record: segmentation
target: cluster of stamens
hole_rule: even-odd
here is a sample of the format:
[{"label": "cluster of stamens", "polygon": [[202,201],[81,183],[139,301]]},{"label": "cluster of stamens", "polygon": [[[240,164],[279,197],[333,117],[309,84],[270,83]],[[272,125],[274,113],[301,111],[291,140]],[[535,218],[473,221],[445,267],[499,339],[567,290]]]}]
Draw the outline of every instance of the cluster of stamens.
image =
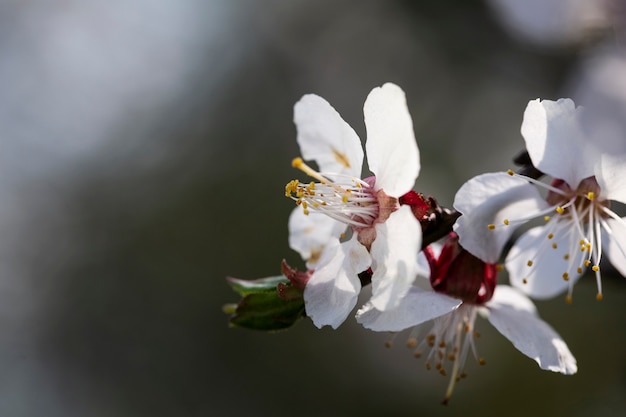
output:
[{"label": "cluster of stamens", "polygon": [[[535,273],[534,267],[543,256],[553,257],[556,250],[564,250],[559,255],[565,262],[561,278],[569,283],[566,301],[571,303],[574,278],[579,276],[590,266],[596,277],[598,291],[596,296],[597,300],[602,300],[602,291],[600,269],[599,265],[602,255],[601,233],[602,228],[610,234],[611,230],[605,219],[609,217],[622,221],[614,212],[610,210],[608,201],[598,199],[600,188],[594,177],[584,179],[576,190],[570,189],[568,185],[561,180],[555,180],[551,186],[528,177],[517,174],[509,169],[508,174],[512,176],[517,176],[548,190],[547,201],[552,205],[546,209],[521,218],[513,219],[503,219],[501,224],[487,224],[488,229],[493,230],[499,227],[504,227],[521,224],[538,217],[543,217],[545,224],[545,234],[546,238],[536,251],[534,256],[526,261],[528,269],[527,277],[522,279],[522,284],[527,284],[530,276]],[[567,241],[566,248],[560,248],[555,240]]]},{"label": "cluster of stamens", "polygon": [[378,215],[378,201],[371,185],[365,181],[355,177],[338,174],[322,174],[314,170],[303,162],[301,158],[295,158],[291,164],[319,182],[304,183],[294,179],[285,186],[285,195],[295,201],[297,205],[301,206],[305,214],[309,214],[313,210],[327,215],[339,221],[355,227],[366,227],[372,224]]},{"label": "cluster of stamens", "polygon": [[[455,311],[439,318],[435,319],[432,327],[425,337],[420,339],[420,326],[413,329],[406,343],[407,347],[413,350],[414,357],[419,358],[425,357],[425,366],[427,370],[434,369],[443,376],[447,376],[450,372],[450,379],[443,403],[447,403],[451,397],[456,383],[467,376],[464,367],[465,361],[470,349],[479,364],[484,366],[485,360],[477,355],[474,340],[481,335],[473,329],[477,311],[475,306],[463,304]],[[387,341],[387,347],[391,347],[392,341]]]}]

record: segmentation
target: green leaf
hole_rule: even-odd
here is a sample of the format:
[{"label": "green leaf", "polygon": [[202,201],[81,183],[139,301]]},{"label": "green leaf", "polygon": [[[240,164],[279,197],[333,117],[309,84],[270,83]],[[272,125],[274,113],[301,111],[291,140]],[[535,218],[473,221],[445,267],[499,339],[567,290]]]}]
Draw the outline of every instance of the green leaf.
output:
[{"label": "green leaf", "polygon": [[264,292],[249,294],[245,296],[237,306],[234,313],[230,319],[230,323],[235,326],[258,330],[271,331],[285,329],[291,326],[302,317],[304,317],[304,301],[302,298],[286,300],[280,297],[276,291],[272,292]]}]

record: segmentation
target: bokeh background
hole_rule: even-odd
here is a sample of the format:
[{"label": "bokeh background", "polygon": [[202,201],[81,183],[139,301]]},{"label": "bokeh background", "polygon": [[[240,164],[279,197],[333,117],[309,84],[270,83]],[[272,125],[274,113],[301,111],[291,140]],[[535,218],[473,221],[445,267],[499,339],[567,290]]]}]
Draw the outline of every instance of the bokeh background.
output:
[{"label": "bokeh background", "polygon": [[477,348],[488,364],[482,368],[468,358],[468,379],[461,382],[447,408],[440,405],[448,380],[427,369],[404,347],[401,333],[391,349],[384,348],[389,335],[367,332],[350,320],[337,330],[318,330],[306,319],[290,331],[268,334],[229,327],[221,306],[238,299],[225,282],[225,277],[254,278],[279,274],[281,258],[302,267],[301,259],[287,245],[287,218],[293,206],[283,195],[284,184],[296,175],[289,163],[298,154],[292,117],[293,104],[305,93],[321,94],[364,137],[362,105],[370,89],[391,80],[405,89],[422,157],[422,170],[416,189],[449,206],[458,187],[473,175],[512,167],[511,158],[524,147],[518,130],[529,99],[570,97],[597,110],[593,128],[622,139],[626,138],[626,61],[623,56],[625,11],[622,1],[562,0],[520,2],[513,0],[426,2],[415,1],[329,0],[183,0],[36,1],[4,0],[0,11],[0,416],[371,416],[464,414],[486,416],[569,415],[617,415],[626,409],[625,279],[606,273],[604,301],[595,302],[595,281],[587,276],[577,285],[572,306],[560,299],[538,302],[540,314],[564,336],[579,363],[579,374],[568,377],[542,371],[482,320]]}]

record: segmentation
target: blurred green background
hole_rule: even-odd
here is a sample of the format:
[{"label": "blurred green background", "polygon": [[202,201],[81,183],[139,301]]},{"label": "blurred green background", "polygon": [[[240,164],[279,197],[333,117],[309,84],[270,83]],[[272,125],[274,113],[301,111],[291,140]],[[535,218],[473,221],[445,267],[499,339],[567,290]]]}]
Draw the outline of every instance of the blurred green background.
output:
[{"label": "blurred green background", "polygon": [[[367,332],[350,320],[337,330],[318,330],[306,319],[290,331],[271,334],[229,328],[222,306],[239,298],[225,283],[225,277],[254,278],[279,274],[281,258],[300,268],[303,264],[287,244],[287,217],[294,205],[283,197],[284,184],[297,175],[289,163],[298,154],[292,117],[293,104],[305,93],[316,93],[327,99],[364,139],[362,105],[370,89],[391,80],[406,91],[423,165],[416,189],[450,206],[457,188],[473,175],[512,167],[511,159],[524,145],[518,130],[529,99],[569,97],[601,101],[592,82],[594,66],[620,42],[624,13],[615,2],[587,2],[583,12],[577,1],[545,1],[546,11],[527,1],[520,12],[511,12],[512,1],[454,1],[450,2],[293,0],[289,1],[20,1],[14,0],[0,6],[0,215],[0,416],[371,416],[464,414],[486,416],[569,415],[616,415],[626,409],[626,319],[622,313],[626,298],[623,277],[604,274],[605,298],[595,302],[595,281],[587,276],[577,285],[572,306],[559,299],[537,302],[541,315],[560,332],[578,359],[579,373],[569,377],[542,371],[484,321],[478,322],[478,350],[488,363],[481,368],[468,357],[468,379],[461,381],[448,407],[440,406],[448,381],[413,358],[399,334],[392,349],[384,348],[389,335]],[[525,15],[539,27],[523,28]]]}]

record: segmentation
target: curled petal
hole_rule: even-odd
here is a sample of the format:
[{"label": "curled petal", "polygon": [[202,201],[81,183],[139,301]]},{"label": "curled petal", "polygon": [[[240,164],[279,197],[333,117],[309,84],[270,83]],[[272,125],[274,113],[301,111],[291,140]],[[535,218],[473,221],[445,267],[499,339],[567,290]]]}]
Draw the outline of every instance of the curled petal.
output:
[{"label": "curled petal", "polygon": [[[511,220],[527,217],[533,213],[537,213],[549,207],[536,188],[521,178],[511,176],[505,173],[487,173],[475,177],[466,182],[455,195],[454,208],[463,214],[457,221],[454,229],[459,236],[460,244],[468,251],[485,262],[490,263],[496,263],[505,245],[513,233],[516,226],[514,222],[508,226],[504,225],[505,218]],[[488,229],[489,224],[497,225],[493,230]]]},{"label": "curled petal", "polygon": [[492,300],[486,305],[488,310],[488,319],[495,328],[504,336],[511,341],[518,350],[530,358],[535,360],[542,369],[569,375],[577,372],[577,365],[576,360],[561,337],[545,322],[538,317],[534,308],[528,306],[533,304],[519,292],[509,286],[497,286]]},{"label": "curled petal", "polygon": [[338,238],[345,229],[346,225],[321,213],[313,212],[306,216],[301,207],[296,207],[292,212],[289,218],[288,229],[289,227],[289,244],[292,249],[298,252],[307,263],[308,268],[313,269],[320,257],[324,248],[331,238]]},{"label": "curled petal", "polygon": [[367,131],[366,149],[369,167],[376,177],[375,190],[384,190],[386,194],[398,198],[412,189],[419,174],[420,168],[419,151],[415,139],[412,120],[407,106],[404,92],[396,85],[389,83],[372,90],[368,96],[364,105],[364,114]]},{"label": "curled petal", "polygon": [[565,180],[571,188],[575,189],[581,180],[594,175],[594,167],[596,159],[592,148],[588,146],[581,125],[582,107],[576,108],[574,102],[570,99],[561,99],[557,101],[535,99],[529,102],[525,111],[521,131],[526,143],[526,147],[535,167],[553,177]]},{"label": "curled petal", "polygon": [[[509,252],[505,261],[505,265],[509,273],[510,281],[512,285],[531,297],[539,299],[547,299],[564,292],[580,278],[582,274],[577,272],[577,268],[582,266],[582,262],[575,263],[580,253],[577,246],[575,252],[566,257],[564,256],[572,245],[571,239],[576,238],[570,233],[573,226],[566,224],[553,231],[553,239],[547,239],[548,233],[545,226],[533,228],[523,234],[515,243]],[[567,280],[564,279],[564,273],[567,273]]]},{"label": "curled petal", "polygon": [[363,163],[363,150],[359,137],[349,125],[344,121],[336,110],[325,99],[313,94],[304,95],[294,106],[294,122],[297,128],[297,141],[300,147],[302,157],[306,160],[315,160],[321,172],[337,173],[360,177]]},{"label": "curled petal", "polygon": [[370,257],[366,248],[353,237],[350,241],[339,243],[339,239],[332,239],[327,245],[318,264],[316,269],[311,276],[304,290],[305,309],[307,314],[318,328],[328,325],[335,329],[345,320],[356,304],[358,295],[361,285],[357,274],[367,269],[370,265]]},{"label": "curled petal", "polygon": [[418,272],[418,253],[421,247],[422,235],[420,224],[413,215],[409,206],[402,206],[385,221],[376,225],[376,238],[371,246],[372,266],[373,273],[372,278],[372,297],[371,302],[376,309],[383,311],[396,307],[402,298],[408,291]]},{"label": "curled petal", "polygon": [[612,219],[608,219],[606,223],[608,227],[606,231],[603,235],[603,250],[613,266],[624,276],[626,277],[626,218],[621,218],[621,220]]},{"label": "curled petal", "polygon": [[408,293],[402,299],[396,308],[382,312],[374,308],[372,302],[368,303],[358,311],[356,316],[357,322],[361,323],[365,328],[375,331],[400,331],[412,327],[454,311],[462,302],[461,300],[449,297],[443,294],[437,293],[431,290],[423,290],[412,286]]}]

